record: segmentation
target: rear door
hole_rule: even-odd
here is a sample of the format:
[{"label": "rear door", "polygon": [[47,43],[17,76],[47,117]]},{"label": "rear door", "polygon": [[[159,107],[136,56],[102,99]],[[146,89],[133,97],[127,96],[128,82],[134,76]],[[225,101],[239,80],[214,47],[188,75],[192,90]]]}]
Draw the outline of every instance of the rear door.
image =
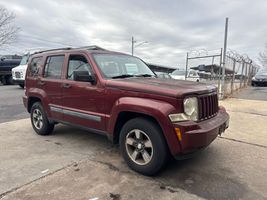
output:
[{"label": "rear door", "polygon": [[54,119],[62,120],[63,118],[62,105],[62,70],[63,68],[65,55],[51,55],[53,56],[48,56],[46,59],[45,66],[43,72],[43,76],[38,80],[37,81],[38,86],[44,91],[45,95],[47,109],[50,110],[50,116]]},{"label": "rear door", "polygon": [[78,81],[74,79],[74,71],[81,71],[92,76],[94,73],[88,58],[85,54],[71,54],[68,56],[68,60],[67,67],[65,77],[62,84],[63,90],[62,89],[63,99],[62,98],[63,104],[64,121],[74,124],[102,131],[105,130],[105,124],[104,122],[105,118],[104,111],[105,105],[104,98],[105,100],[104,92],[104,88],[99,85],[97,81],[94,83],[83,81]]}]

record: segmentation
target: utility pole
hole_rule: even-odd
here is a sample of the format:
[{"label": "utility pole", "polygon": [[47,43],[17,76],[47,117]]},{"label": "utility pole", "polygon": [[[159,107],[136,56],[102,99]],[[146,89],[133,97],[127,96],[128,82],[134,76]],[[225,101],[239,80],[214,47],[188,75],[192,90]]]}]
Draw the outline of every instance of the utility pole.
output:
[{"label": "utility pole", "polygon": [[131,53],[133,57],[134,54],[134,44],[136,41],[135,42],[133,35],[132,37],[131,46],[132,44],[131,49],[132,47]]},{"label": "utility pole", "polygon": [[226,57],[227,45],[228,29],[228,17],[226,17],[225,24],[225,29],[224,42],[223,57],[223,62],[222,75],[221,88],[222,98],[224,98],[225,80],[225,75],[226,61]]}]

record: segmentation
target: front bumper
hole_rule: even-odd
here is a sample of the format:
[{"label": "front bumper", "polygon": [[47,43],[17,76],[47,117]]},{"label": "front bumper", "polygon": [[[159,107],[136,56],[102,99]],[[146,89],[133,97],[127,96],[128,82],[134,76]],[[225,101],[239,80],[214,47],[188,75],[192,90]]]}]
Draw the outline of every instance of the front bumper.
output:
[{"label": "front bumper", "polygon": [[13,83],[18,85],[23,84],[24,86],[24,80],[14,79],[13,78]]},{"label": "front bumper", "polygon": [[255,86],[267,86],[267,80],[266,79],[262,80],[259,80],[255,79],[257,80],[252,80],[252,85]]},{"label": "front bumper", "polygon": [[182,136],[180,143],[181,148],[181,152],[174,156],[178,158],[181,156],[184,156],[188,154],[191,154],[202,149],[206,147],[220,134],[221,134],[228,128],[229,124],[229,116],[225,111],[224,109],[220,109],[217,115],[214,117],[210,119],[200,122],[187,121],[174,124],[174,128],[178,128],[181,130]]}]

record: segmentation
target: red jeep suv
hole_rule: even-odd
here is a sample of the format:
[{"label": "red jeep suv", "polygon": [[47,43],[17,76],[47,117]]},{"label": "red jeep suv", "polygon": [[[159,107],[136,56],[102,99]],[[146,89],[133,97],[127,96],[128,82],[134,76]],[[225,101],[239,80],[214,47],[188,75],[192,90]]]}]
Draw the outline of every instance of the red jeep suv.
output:
[{"label": "red jeep suv", "polygon": [[143,61],[136,57],[121,53],[109,51],[95,46],[58,49],[39,52],[32,55],[29,61],[26,76],[26,92],[23,98],[24,104],[31,116],[32,127],[38,135],[47,135],[52,132],[56,123],[61,123],[73,125],[98,133],[106,135],[113,143],[119,143],[122,154],[129,167],[136,171],[146,175],[152,175],[159,171],[165,164],[170,154],[177,159],[185,158],[206,147],[220,134],[228,127],[229,116],[223,107],[218,106],[217,90],[215,86],[188,81],[158,78]]}]

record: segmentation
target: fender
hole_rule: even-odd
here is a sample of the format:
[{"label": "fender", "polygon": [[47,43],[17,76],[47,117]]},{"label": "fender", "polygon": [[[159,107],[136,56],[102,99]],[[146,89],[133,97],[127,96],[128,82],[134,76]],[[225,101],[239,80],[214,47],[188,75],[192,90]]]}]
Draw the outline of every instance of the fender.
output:
[{"label": "fender", "polygon": [[109,134],[113,135],[116,123],[118,117],[120,112],[133,112],[148,115],[154,118],[159,124],[162,129],[163,133],[168,145],[170,150],[173,155],[180,152],[181,148],[172,124],[168,117],[169,113],[177,109],[170,104],[162,101],[151,99],[147,99],[135,97],[122,97],[115,102],[111,111],[111,114],[108,121],[107,130]]},{"label": "fender", "polygon": [[[44,90],[37,88],[30,88],[27,95],[29,98],[34,97],[36,97],[40,99],[43,105],[44,109],[47,113],[48,117],[50,117],[51,116],[50,109],[48,105],[47,98],[48,100],[47,95],[44,91]],[[29,109],[28,107],[27,109]]]}]

